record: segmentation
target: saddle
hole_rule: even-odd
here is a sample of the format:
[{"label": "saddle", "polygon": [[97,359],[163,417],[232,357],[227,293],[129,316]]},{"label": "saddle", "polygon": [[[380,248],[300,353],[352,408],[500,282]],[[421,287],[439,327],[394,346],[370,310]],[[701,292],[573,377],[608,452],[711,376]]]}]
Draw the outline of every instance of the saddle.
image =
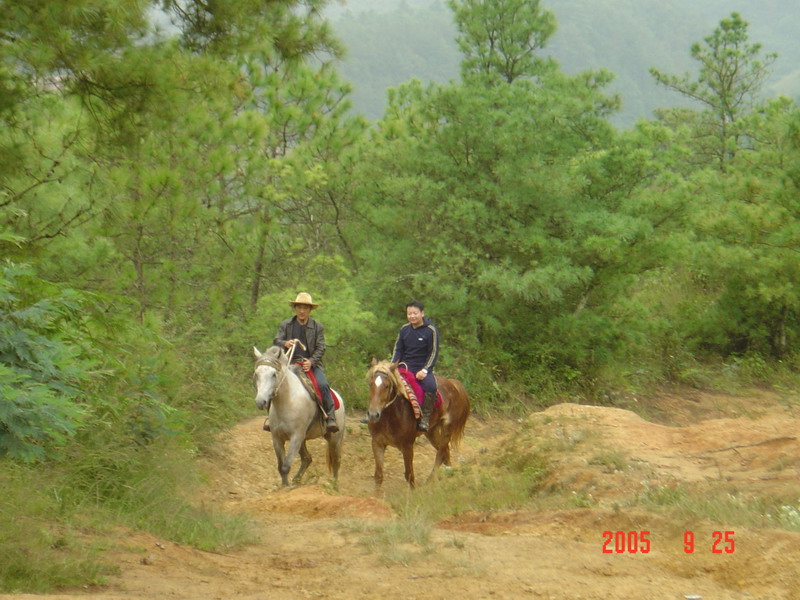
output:
[{"label": "saddle", "polygon": [[[424,403],[424,393],[421,386],[416,378],[415,374],[409,370],[401,367],[401,368],[396,369],[404,386],[409,389],[410,396],[414,398],[414,402],[418,405],[415,411],[415,414],[419,414],[416,411],[419,410],[419,398],[421,398]],[[434,408],[438,406],[442,403],[442,398],[441,393],[437,388],[436,396],[436,400],[434,404]]]},{"label": "saddle", "polygon": [[413,410],[415,419],[419,420],[421,416],[421,407],[418,399],[421,395],[421,387],[416,391],[412,386],[408,378],[408,372],[404,369],[400,368],[389,372],[389,376],[394,380],[395,386],[401,396],[409,402]]},{"label": "saddle", "polygon": [[[314,398],[322,410],[322,393],[319,387],[316,377],[313,372],[313,370],[305,371],[299,363],[293,363],[290,368],[294,371],[312,398]],[[337,393],[331,388],[331,394],[334,404],[335,410],[340,408],[340,399]]]}]

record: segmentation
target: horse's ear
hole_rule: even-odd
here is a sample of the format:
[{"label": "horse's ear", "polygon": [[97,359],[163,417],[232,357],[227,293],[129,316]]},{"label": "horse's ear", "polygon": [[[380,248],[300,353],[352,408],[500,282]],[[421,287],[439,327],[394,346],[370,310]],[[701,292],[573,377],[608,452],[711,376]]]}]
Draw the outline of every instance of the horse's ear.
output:
[{"label": "horse's ear", "polygon": [[255,358],[257,359],[261,358],[262,354],[257,348],[257,347],[254,346],[253,349]]},{"label": "horse's ear", "polygon": [[395,371],[397,370],[400,363],[398,362],[394,362],[390,364],[390,369],[391,371]]},{"label": "horse's ear", "polygon": [[379,363],[375,357],[372,357],[371,364],[370,366],[373,367]]}]

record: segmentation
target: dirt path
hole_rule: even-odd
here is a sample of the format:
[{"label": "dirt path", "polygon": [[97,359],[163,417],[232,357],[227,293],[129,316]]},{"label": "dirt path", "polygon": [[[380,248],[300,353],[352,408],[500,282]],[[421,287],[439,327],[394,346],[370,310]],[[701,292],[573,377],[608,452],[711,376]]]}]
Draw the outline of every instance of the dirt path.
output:
[{"label": "dirt path", "polygon": [[[478,470],[505,445],[521,452],[544,445],[551,449],[551,468],[541,492],[565,500],[556,508],[468,512],[440,520],[430,536],[429,551],[416,544],[402,543],[395,560],[369,546],[370,538],[397,518],[386,498],[406,494],[399,452],[387,451],[387,480],[382,494],[375,493],[371,477],[373,467],[368,432],[351,417],[342,474],[337,491],[332,488],[324,471],[323,442],[309,444],[315,461],[303,486],[281,490],[268,433],[261,431],[262,416],[241,423],[221,439],[218,454],[208,465],[212,485],[206,502],[251,514],[263,536],[260,544],[228,554],[206,553],[141,534],[122,534],[113,556],[122,572],[104,591],[47,596],[52,600],[89,596],[98,600],[136,600],[145,598],[212,599],[383,598],[389,600],[515,598],[588,600],[681,599],[694,594],[708,600],[800,600],[800,534],[781,530],[734,528],[725,523],[723,513],[717,521],[677,522],[628,502],[645,489],[666,493],[683,485],[706,485],[745,499],[752,492],[794,498],[794,508],[800,504],[800,409],[771,395],[734,398],[697,394],[690,397],[664,396],[641,409],[673,424],[656,424],[619,409],[562,404],[518,421],[471,419],[454,468]],[[423,480],[432,465],[433,452],[420,442],[417,446],[418,481]],[[684,553],[684,531],[694,532],[696,547],[692,554]],[[616,552],[622,539],[616,532],[624,532],[625,550]],[[31,597],[0,595],[0,599]]]}]

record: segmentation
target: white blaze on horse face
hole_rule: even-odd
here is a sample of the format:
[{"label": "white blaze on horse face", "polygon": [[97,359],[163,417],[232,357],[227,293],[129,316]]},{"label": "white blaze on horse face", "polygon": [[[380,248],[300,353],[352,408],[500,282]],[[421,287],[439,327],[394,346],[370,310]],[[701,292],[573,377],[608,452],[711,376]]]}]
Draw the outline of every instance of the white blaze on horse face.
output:
[{"label": "white blaze on horse face", "polygon": [[367,412],[367,417],[370,422],[375,422],[379,420],[383,405],[382,398],[385,394],[380,390],[385,382],[383,374],[377,373],[373,381],[373,385],[370,390]]},{"label": "white blaze on horse face", "polygon": [[255,373],[255,380],[257,392],[255,402],[259,409],[264,409],[273,394],[273,389],[275,382],[275,376],[276,372],[274,368],[263,365],[256,368]]}]

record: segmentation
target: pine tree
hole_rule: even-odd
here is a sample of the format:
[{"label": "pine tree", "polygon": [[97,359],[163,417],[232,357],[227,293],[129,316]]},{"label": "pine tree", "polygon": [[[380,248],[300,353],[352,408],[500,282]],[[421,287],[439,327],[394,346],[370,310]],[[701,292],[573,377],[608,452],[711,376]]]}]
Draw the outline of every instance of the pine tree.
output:
[{"label": "pine tree", "polygon": [[696,43],[691,46],[691,57],[701,64],[696,80],[687,75],[679,76],[665,74],[652,67],[650,72],[660,83],[704,105],[704,117],[696,125],[696,133],[705,139],[701,149],[710,156],[722,171],[732,159],[740,146],[742,136],[746,134],[739,126],[739,120],[754,108],[760,100],[760,92],[770,66],[777,56],[774,52],[761,57],[762,46],[758,43],[749,43],[747,22],[734,12],[729,18],[721,20],[719,25],[712,34],[704,39],[704,44]]}]

